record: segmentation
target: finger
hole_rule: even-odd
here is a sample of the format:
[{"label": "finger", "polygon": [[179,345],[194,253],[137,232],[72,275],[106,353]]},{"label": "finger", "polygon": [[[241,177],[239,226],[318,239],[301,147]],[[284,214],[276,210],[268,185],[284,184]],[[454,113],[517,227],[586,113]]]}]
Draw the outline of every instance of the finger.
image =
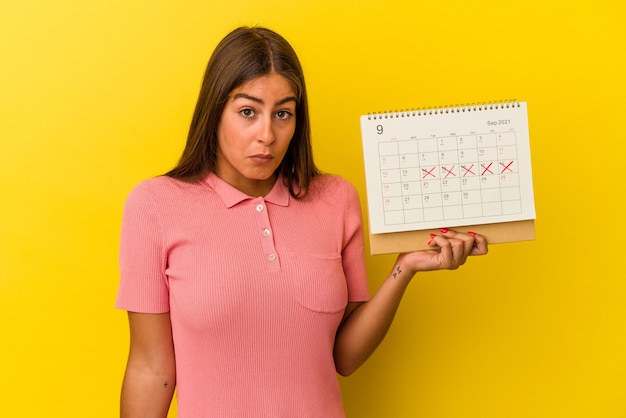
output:
[{"label": "finger", "polygon": [[471,255],[484,255],[488,253],[488,244],[486,238],[483,236],[474,232],[468,231],[468,234],[474,235],[474,245],[470,254]]},{"label": "finger", "polygon": [[456,237],[454,238],[447,238],[451,246],[453,259],[453,263],[452,269],[456,269],[465,263],[470,250],[467,250],[465,241]]},{"label": "finger", "polygon": [[454,269],[456,264],[455,253],[453,248],[452,241],[444,236],[430,234],[431,239],[428,244],[432,247],[438,247],[437,266],[438,269]]},{"label": "finger", "polygon": [[452,265],[447,268],[453,269],[457,268],[465,263],[472,250],[474,238],[471,235],[458,232],[445,228],[441,228],[440,231],[449,242],[452,250]]},{"label": "finger", "polygon": [[453,230],[449,230],[446,228],[442,228],[441,231],[447,238],[461,241],[463,245],[462,248],[462,254],[457,254],[456,258],[460,263],[461,265],[465,263],[467,257],[472,253],[475,243],[475,236],[474,234],[458,232]]}]

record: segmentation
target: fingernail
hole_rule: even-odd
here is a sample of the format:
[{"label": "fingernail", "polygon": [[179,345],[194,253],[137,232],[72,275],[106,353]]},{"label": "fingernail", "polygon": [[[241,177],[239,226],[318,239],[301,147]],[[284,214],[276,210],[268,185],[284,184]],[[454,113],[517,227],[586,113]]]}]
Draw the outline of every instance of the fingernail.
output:
[{"label": "fingernail", "polygon": [[447,228],[440,228],[440,231],[445,234],[446,233],[449,231]]},{"label": "fingernail", "polygon": [[467,233],[473,236],[476,236],[477,234],[477,233],[470,231],[467,232]]},{"label": "fingernail", "polygon": [[431,239],[435,237],[437,235],[432,233],[430,234],[429,235]]}]

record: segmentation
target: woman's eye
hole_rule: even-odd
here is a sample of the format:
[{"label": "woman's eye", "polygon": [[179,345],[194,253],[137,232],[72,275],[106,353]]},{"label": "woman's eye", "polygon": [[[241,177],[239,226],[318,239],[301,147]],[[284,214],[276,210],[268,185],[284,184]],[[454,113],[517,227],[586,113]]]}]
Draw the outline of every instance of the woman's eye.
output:
[{"label": "woman's eye", "polygon": [[276,112],[276,117],[279,119],[287,119],[291,117],[292,116],[291,112],[283,110]]},{"label": "woman's eye", "polygon": [[245,109],[240,110],[240,114],[244,117],[246,118],[250,118],[254,117],[255,113],[253,109],[247,108],[243,108]]}]

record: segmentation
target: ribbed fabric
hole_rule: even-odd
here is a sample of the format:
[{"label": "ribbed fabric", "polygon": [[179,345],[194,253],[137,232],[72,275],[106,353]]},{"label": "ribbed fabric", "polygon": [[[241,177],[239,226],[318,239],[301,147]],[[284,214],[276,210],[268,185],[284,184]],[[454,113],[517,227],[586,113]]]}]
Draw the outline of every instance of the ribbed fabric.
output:
[{"label": "ribbed fabric", "polygon": [[130,311],[153,313],[170,312],[176,355],[179,418],[213,417],[318,417],[331,418],[344,416],[332,352],[336,331],[348,301],[363,301],[369,298],[365,270],[361,209],[356,191],[348,182],[337,176],[318,176],[305,199],[292,199],[280,178],[266,198],[250,198],[211,174],[202,183],[190,184],[164,177],[148,180],[138,185],[128,197],[123,218],[120,259],[121,279],[116,306]]}]

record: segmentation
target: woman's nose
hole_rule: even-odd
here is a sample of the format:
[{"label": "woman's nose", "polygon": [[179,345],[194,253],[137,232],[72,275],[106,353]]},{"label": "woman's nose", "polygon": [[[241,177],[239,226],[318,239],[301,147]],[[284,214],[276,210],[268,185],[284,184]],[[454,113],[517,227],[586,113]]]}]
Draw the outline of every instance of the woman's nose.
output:
[{"label": "woman's nose", "polygon": [[259,121],[260,124],[259,129],[257,136],[257,140],[267,145],[271,144],[275,139],[273,123],[271,116],[270,117],[262,118]]}]

